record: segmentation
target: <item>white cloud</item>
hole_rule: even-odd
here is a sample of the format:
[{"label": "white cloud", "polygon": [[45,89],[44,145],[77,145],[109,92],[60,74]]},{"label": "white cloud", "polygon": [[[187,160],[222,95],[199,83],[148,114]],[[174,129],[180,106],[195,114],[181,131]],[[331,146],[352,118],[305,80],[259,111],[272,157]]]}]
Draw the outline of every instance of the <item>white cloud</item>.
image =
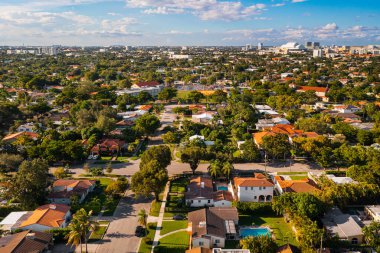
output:
[{"label": "white cloud", "polygon": [[329,23],[322,27],[322,30],[327,31],[334,31],[338,29],[339,28],[336,23]]},{"label": "white cloud", "polygon": [[293,0],[290,2],[295,3],[300,3],[308,1],[306,0]]},{"label": "white cloud", "polygon": [[272,7],[281,7],[285,5],[285,3],[276,3],[278,4],[273,4]]},{"label": "white cloud", "polygon": [[247,6],[243,5],[241,1],[228,1],[206,0],[164,0],[160,1],[152,0],[126,0],[127,6],[133,8],[144,8],[143,13],[150,14],[158,14],[185,13],[190,13],[198,17],[203,20],[224,20],[228,21],[235,20],[246,19],[254,15],[259,15],[265,10],[266,6],[265,4],[259,3]]}]

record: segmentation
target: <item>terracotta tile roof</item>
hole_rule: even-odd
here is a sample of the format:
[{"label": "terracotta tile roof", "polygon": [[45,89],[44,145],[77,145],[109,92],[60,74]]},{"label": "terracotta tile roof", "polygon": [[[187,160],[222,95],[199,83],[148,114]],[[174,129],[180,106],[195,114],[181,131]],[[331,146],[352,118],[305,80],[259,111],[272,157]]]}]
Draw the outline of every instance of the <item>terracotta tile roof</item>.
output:
[{"label": "terracotta tile roof", "polygon": [[263,138],[266,136],[272,136],[276,135],[275,133],[267,131],[263,131],[265,132],[254,133],[253,136],[254,139],[256,144],[259,145],[261,145],[263,142]]},{"label": "terracotta tile roof", "polygon": [[27,220],[22,223],[20,227],[24,227],[35,224],[39,224],[44,226],[56,228],[60,227],[65,220],[66,213],[70,211],[70,207],[66,205],[60,204],[47,204],[37,208],[33,213]]},{"label": "terracotta tile roof", "polygon": [[197,247],[192,249],[186,250],[186,253],[212,253],[213,250],[208,248],[201,247]]},{"label": "terracotta tile roof", "polygon": [[[95,185],[96,181],[94,180],[69,180],[59,179],[53,183],[53,190],[54,191],[49,194],[48,198],[52,199],[57,198],[69,198],[73,195],[81,195],[89,190],[89,188]],[[57,187],[61,188],[64,187],[64,189],[62,190],[56,190]],[[72,190],[68,190],[68,188],[72,188]]]},{"label": "terracotta tile roof", "polygon": [[36,133],[32,132],[20,132],[16,133],[10,134],[4,137],[3,140],[4,141],[8,141],[15,140],[20,137],[22,136],[26,136],[32,139],[35,139],[39,137],[40,136]]},{"label": "terracotta tile roof", "polygon": [[149,82],[140,82],[136,84],[137,86],[142,87],[152,87],[157,86],[160,84],[156,81],[151,81]]},{"label": "terracotta tile roof", "polygon": [[276,253],[299,253],[300,251],[294,246],[290,244],[287,244],[282,246],[276,250]]},{"label": "terracotta tile roof", "polygon": [[203,177],[197,176],[199,177],[192,178],[188,186],[189,191],[185,192],[186,199],[201,198],[207,198],[211,199],[213,196],[213,185],[212,180],[211,178]]},{"label": "terracotta tile roof", "polygon": [[328,88],[324,87],[307,86],[306,86],[300,86],[300,87],[297,91],[305,92],[308,91],[323,92],[327,92],[328,90]]},{"label": "terracotta tile roof", "polygon": [[15,234],[7,236],[0,238],[0,253],[39,253],[44,251],[47,246],[52,240],[52,234],[45,233],[41,232],[33,232],[29,231],[25,231]]},{"label": "terracotta tile roof", "polygon": [[234,179],[234,183],[235,187],[272,187],[274,186],[273,183],[266,179],[261,179],[253,177],[244,178],[236,177]]},{"label": "terracotta tile roof", "polygon": [[284,192],[294,192],[298,193],[307,192],[318,192],[320,191],[315,184],[315,183],[308,178],[303,179],[299,180],[284,180],[283,177],[279,176],[274,176],[276,182],[277,182]]},{"label": "terracotta tile roof", "polygon": [[304,132],[301,130],[296,130],[293,125],[283,124],[280,124],[273,126],[271,129],[272,132],[280,134],[285,134],[289,136],[298,135],[302,134]]},{"label": "terracotta tile roof", "polygon": [[233,197],[231,192],[227,191],[216,191],[218,192],[214,192],[213,196],[213,200],[216,201],[223,201],[221,200],[231,201],[231,202],[233,201]]}]

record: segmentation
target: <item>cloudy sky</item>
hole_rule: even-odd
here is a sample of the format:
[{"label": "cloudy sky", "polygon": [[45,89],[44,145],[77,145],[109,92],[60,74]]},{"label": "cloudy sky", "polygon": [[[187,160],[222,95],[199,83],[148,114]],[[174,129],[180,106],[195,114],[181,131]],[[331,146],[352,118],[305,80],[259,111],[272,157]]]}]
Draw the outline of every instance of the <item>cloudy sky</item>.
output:
[{"label": "cloudy sky", "polygon": [[380,0],[211,0],[0,0],[0,45],[50,45],[54,44],[69,45],[170,45],[235,45],[256,44],[261,41],[266,45],[277,45],[289,41],[303,42],[308,41],[319,41],[323,44],[353,45],[368,44],[380,44]]}]

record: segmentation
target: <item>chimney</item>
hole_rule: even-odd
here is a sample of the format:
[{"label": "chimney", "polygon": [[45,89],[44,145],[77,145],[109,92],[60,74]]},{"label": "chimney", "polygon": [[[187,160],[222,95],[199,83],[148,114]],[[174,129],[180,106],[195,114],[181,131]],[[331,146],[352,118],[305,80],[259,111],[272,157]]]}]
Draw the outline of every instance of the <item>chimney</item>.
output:
[{"label": "chimney", "polygon": [[201,182],[201,188],[204,188],[205,184],[204,186],[204,182]]},{"label": "chimney", "polygon": [[53,210],[57,209],[56,208],[56,205],[51,204],[50,206],[49,204],[49,208]]},{"label": "chimney", "polygon": [[25,236],[29,239],[30,239],[34,240],[35,238],[35,233],[31,232],[29,233]]}]

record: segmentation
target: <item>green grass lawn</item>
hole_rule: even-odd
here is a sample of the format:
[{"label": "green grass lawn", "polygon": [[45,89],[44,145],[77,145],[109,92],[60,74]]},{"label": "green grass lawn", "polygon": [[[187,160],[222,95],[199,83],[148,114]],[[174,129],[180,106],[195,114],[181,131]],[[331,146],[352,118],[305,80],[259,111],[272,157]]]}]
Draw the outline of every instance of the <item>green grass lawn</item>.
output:
[{"label": "green grass lawn", "polygon": [[160,235],[162,235],[181,229],[186,229],[188,225],[188,221],[184,220],[182,221],[163,221],[162,228],[160,232]]},{"label": "green grass lawn", "polygon": [[289,224],[287,224],[282,216],[277,216],[273,215],[269,216],[261,216],[239,215],[239,224],[248,226],[252,225],[261,226],[269,226],[272,230],[276,238],[276,242],[278,246],[285,244],[288,242],[292,244],[297,246],[298,242],[296,241],[295,236]]},{"label": "green grass lawn", "polygon": [[169,236],[164,237],[159,241],[159,245],[155,248],[157,248],[157,252],[174,253],[184,253],[189,247],[189,234],[186,232],[179,232],[172,234]]},{"label": "green grass lawn", "polygon": [[296,176],[291,176],[289,177],[293,180],[299,180],[307,178],[307,175],[301,176],[303,175],[298,175]]},{"label": "green grass lawn", "polygon": [[186,186],[187,186],[189,182],[188,178],[179,178],[172,181],[171,180],[170,188],[170,192],[176,192],[181,193],[186,192]]},{"label": "green grass lawn", "polygon": [[178,90],[177,92],[177,96],[175,97],[179,98],[186,99],[188,95],[191,91],[183,90]]},{"label": "green grass lawn", "polygon": [[107,225],[100,225],[96,230],[92,232],[89,238],[91,240],[96,241],[102,239],[102,238],[106,231],[107,227]]},{"label": "green grass lawn", "polygon": [[[147,236],[141,240],[141,242],[138,253],[150,253],[152,248],[152,244],[154,239],[155,232],[157,224],[158,223],[148,223],[147,228]],[[149,239],[146,239],[147,238]]]},{"label": "green grass lawn", "polygon": [[162,201],[159,201],[153,200],[150,210],[150,213],[148,213],[152,216],[158,217],[159,216],[159,212],[162,204]]}]

